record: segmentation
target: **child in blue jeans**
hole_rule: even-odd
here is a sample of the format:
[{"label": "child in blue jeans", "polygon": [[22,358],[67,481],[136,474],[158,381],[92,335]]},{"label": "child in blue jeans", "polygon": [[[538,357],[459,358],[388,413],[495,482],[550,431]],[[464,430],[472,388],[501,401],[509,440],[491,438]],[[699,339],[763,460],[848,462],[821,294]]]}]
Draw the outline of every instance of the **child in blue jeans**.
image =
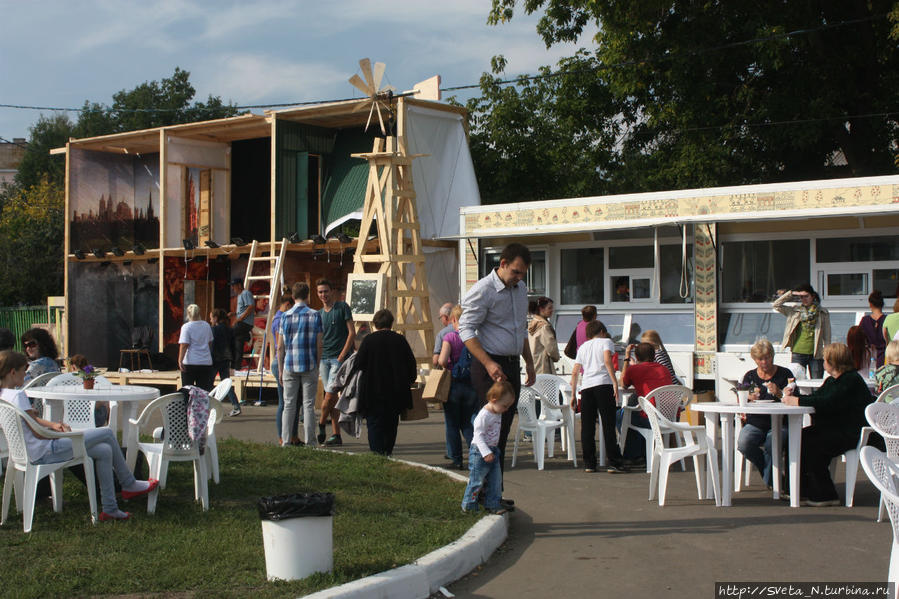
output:
[{"label": "child in blue jeans", "polygon": [[462,500],[462,511],[468,513],[478,511],[479,497],[483,493],[483,502],[486,510],[494,514],[504,514],[507,510],[501,507],[502,478],[498,445],[501,423],[501,417],[514,403],[514,392],[511,385],[506,381],[495,382],[487,394],[487,401],[475,418],[472,443],[470,447],[469,462],[470,478]]}]

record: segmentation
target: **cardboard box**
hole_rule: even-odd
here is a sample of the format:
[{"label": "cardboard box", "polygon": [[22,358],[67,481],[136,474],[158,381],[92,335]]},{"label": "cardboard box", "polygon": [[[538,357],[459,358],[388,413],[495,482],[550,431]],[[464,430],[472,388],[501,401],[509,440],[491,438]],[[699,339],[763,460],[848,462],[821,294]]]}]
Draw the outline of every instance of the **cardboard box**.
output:
[{"label": "cardboard box", "polygon": [[680,421],[694,425],[705,425],[704,414],[700,412],[691,409],[690,406],[693,403],[715,401],[714,391],[706,391],[694,394],[694,399],[680,415]]}]

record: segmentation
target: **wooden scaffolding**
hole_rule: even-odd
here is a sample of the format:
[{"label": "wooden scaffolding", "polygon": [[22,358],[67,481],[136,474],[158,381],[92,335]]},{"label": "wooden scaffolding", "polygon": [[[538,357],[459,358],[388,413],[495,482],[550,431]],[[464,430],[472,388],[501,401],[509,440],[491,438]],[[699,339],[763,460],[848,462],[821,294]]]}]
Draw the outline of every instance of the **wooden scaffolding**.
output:
[{"label": "wooden scaffolding", "polygon": [[406,336],[416,354],[416,360],[421,364],[430,366],[434,339],[434,331],[430,309],[428,284],[425,269],[425,257],[422,247],[412,169],[413,160],[424,155],[407,154],[402,134],[404,106],[401,98],[397,110],[397,136],[384,138],[376,138],[372,152],[351,155],[368,161],[370,166],[359,236],[360,241],[375,235],[378,243],[376,253],[368,253],[367,244],[358,243],[354,257],[354,274],[372,272],[366,265],[378,264],[377,272],[385,275],[386,281],[385,305],[395,316],[394,330]]}]

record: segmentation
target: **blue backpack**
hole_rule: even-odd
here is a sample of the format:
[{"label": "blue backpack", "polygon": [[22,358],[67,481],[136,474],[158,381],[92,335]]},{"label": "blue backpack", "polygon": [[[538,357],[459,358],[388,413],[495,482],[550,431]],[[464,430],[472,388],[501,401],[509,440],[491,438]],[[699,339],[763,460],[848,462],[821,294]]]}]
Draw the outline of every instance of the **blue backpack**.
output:
[{"label": "blue backpack", "polygon": [[458,360],[453,365],[451,376],[455,379],[470,379],[472,359],[472,355],[466,346],[464,346]]}]

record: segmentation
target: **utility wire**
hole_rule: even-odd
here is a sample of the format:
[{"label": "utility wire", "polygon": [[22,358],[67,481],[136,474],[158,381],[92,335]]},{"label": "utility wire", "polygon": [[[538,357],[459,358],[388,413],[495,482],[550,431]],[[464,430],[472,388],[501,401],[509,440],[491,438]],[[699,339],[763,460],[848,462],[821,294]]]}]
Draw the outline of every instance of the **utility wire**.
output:
[{"label": "utility wire", "polygon": [[[589,69],[561,71],[532,75],[523,75],[510,79],[495,81],[496,85],[506,85],[535,80],[546,79],[584,72],[591,72],[644,64],[648,64],[674,60],[769,41],[788,38],[820,31],[853,25],[886,17],[888,14],[878,14],[865,17],[812,27],[804,28],[782,33],[759,37],[681,53],[651,58],[637,59],[610,64],[601,64]],[[266,109],[284,107],[314,105],[363,99],[365,98],[342,98],[336,99],[304,101],[269,104],[257,104],[233,106],[235,110]],[[21,105],[0,103],[0,108],[70,112],[82,112],[93,110],[95,107],[81,108]],[[127,113],[162,113],[183,110],[178,108],[137,108],[131,109],[110,107],[104,109],[110,112]],[[448,92],[480,88],[480,83],[439,88],[441,92]],[[396,96],[413,94],[394,94]]]}]

